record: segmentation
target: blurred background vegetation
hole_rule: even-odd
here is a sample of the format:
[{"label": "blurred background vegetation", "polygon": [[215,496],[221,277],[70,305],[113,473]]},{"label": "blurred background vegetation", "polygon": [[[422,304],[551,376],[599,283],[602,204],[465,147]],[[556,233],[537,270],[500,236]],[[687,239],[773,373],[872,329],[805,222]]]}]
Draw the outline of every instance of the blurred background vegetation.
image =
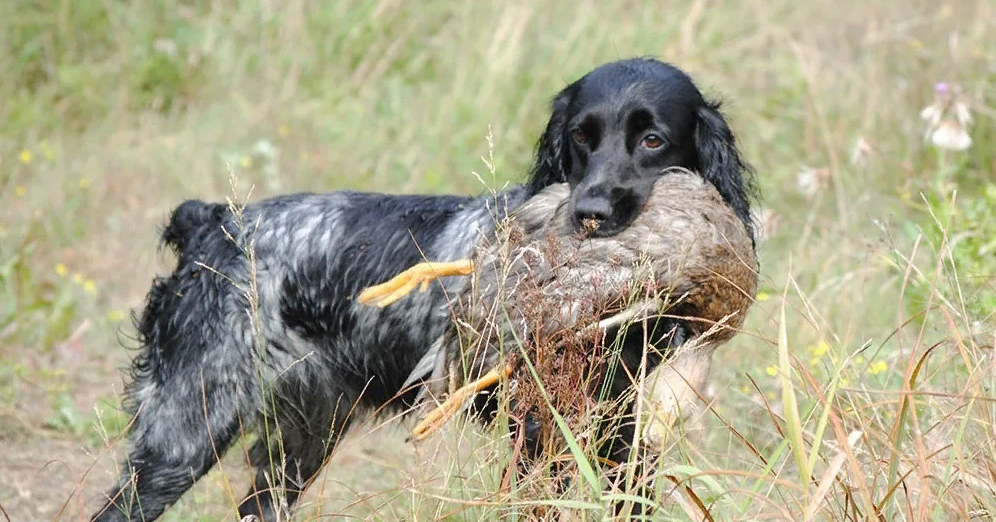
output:
[{"label": "blurred background vegetation", "polygon": [[[9,0],[0,4],[0,411],[0,504],[13,520],[80,519],[114,475],[115,437],[127,422],[117,411],[121,369],[134,345],[128,314],[171,260],[157,250],[157,232],[171,208],[188,197],[219,200],[231,194],[230,173],[238,175],[237,191],[256,199],[280,193],[344,188],[398,192],[477,193],[524,178],[553,93],[602,61],[651,54],[679,65],[724,106],[763,186],[762,290],[744,333],[716,354],[710,411],[668,456],[672,475],[686,477],[716,518],[801,518],[815,497],[817,519],[847,520],[879,509],[888,520],[996,518],[996,426],[993,314],[996,310],[996,7],[986,1],[866,0],[764,0],[648,2],[535,1],[230,1]],[[412,465],[428,456],[405,445],[397,427],[374,426],[353,439],[311,491],[298,519],[343,512],[379,520],[496,518],[495,508],[464,503],[488,496],[486,471],[454,466],[429,454],[436,467]],[[233,518],[231,507],[246,485],[238,458],[211,474],[167,516],[169,520]],[[801,437],[786,436],[785,390],[799,395]],[[862,433],[842,469],[834,460],[852,429]],[[780,327],[784,325],[791,368],[778,367]],[[497,178],[483,164],[492,132]],[[815,485],[830,470],[829,492],[816,498]],[[799,469],[814,477],[811,486],[799,481]]]}]

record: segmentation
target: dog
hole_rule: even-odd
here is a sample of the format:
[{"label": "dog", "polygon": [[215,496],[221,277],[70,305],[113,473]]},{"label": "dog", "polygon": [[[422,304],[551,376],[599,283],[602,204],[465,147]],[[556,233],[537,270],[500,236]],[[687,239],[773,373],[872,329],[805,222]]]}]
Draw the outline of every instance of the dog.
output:
[{"label": "dog", "polygon": [[547,186],[568,182],[574,224],[597,223],[597,235],[610,236],[624,229],[639,213],[655,178],[668,167],[685,167],[714,185],[754,237],[750,211],[754,171],[741,158],[733,134],[715,102],[707,101],[686,73],[654,58],[630,58],[601,65],[560,91],[552,100],[550,119],[538,142],[527,181],[496,194],[479,197],[402,195],[341,191],[278,196],[240,208],[195,200],[183,202],[171,214],[161,239],[178,257],[172,274],[156,277],[135,322],[140,348],[132,363],[125,390],[124,409],[133,418],[129,428],[130,449],[118,480],[91,521],[155,520],[213,466],[240,436],[253,433],[257,437],[247,456],[257,475],[237,512],[276,521],[281,504],[291,508],[355,419],[365,415],[402,411],[411,406],[417,391],[401,387],[429,346],[447,328],[446,296],[462,281],[455,277],[407,297],[399,305],[382,309],[359,305],[354,299],[362,289],[385,280],[424,259],[444,261],[469,257],[479,240],[498,220]]}]

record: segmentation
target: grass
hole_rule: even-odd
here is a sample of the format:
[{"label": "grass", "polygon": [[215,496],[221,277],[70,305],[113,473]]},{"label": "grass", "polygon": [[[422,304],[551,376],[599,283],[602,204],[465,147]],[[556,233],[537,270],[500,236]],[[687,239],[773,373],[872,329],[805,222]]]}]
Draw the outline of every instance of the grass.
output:
[{"label": "grass", "polygon": [[[722,97],[778,225],[761,247],[762,290],[743,333],[716,353],[709,406],[660,464],[698,497],[715,519],[936,520],[996,518],[996,453],[993,352],[996,131],[996,12],[988,2],[739,0],[734,2],[621,3],[569,2],[334,2],[87,2],[14,0],[0,7],[0,270],[0,439],[9,449],[0,459],[0,504],[13,520],[54,518],[69,498],[61,519],[85,519],[84,504],[110,483],[115,452],[102,444],[123,424],[113,414],[129,341],[126,311],[140,303],[151,277],[171,264],[156,251],[156,233],[170,208],[187,197],[221,200],[229,194],[229,164],[254,199],[289,191],[344,188],[414,192],[482,193],[490,187],[523,178],[552,94],[603,60],[642,54],[658,55],[687,69],[709,93]],[[374,426],[350,440],[308,495],[297,520],[340,511],[368,519],[495,519],[500,470],[487,465],[506,454],[505,443],[470,431],[413,450],[403,444],[397,426]],[[972,146],[966,151],[944,151],[925,142],[920,110],[931,104],[937,81],[960,86],[973,109]],[[246,482],[235,453],[168,514],[167,521],[226,517]],[[796,179],[806,166],[818,173],[812,197],[800,192]],[[684,520],[690,497],[682,488],[670,516]],[[494,133],[495,176],[485,166],[488,132]],[[851,161],[860,138],[870,146]]]}]

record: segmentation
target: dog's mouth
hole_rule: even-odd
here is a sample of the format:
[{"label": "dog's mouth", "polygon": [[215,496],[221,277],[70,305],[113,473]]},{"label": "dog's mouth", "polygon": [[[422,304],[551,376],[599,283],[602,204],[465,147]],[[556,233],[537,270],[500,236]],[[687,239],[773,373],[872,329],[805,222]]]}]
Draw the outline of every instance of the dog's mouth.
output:
[{"label": "dog's mouth", "polygon": [[611,207],[613,211],[611,216],[603,219],[588,217],[580,218],[576,216],[572,219],[572,226],[575,232],[584,238],[603,238],[615,236],[630,226],[636,219],[643,208],[645,201],[641,201],[634,193],[629,193],[612,202]]}]

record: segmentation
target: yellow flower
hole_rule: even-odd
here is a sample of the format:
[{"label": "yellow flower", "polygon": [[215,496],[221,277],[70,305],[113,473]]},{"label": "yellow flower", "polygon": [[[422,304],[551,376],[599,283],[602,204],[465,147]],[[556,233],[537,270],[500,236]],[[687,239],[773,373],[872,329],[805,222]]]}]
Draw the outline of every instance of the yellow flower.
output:
[{"label": "yellow flower", "polygon": [[30,164],[33,158],[33,153],[27,149],[23,149],[20,154],[20,161],[25,164]]},{"label": "yellow flower", "polygon": [[92,294],[96,293],[95,281],[88,279],[83,282],[83,287],[85,292]]},{"label": "yellow flower", "polygon": [[766,368],[766,373],[770,376],[777,376],[779,371],[779,369],[776,365],[772,365]]},{"label": "yellow flower", "polygon": [[821,358],[818,356],[814,357],[810,360],[811,367],[812,366],[816,366],[820,364]]},{"label": "yellow flower", "polygon": [[863,356],[859,355],[854,358],[854,362],[857,364],[863,364],[865,360],[864,360]]},{"label": "yellow flower", "polygon": [[77,284],[81,284],[84,282],[84,278],[82,274],[78,273],[75,273],[72,278],[73,282]]},{"label": "yellow flower", "polygon": [[841,377],[839,381],[840,385],[843,386],[847,386],[850,384],[850,380],[849,379],[845,377]]},{"label": "yellow flower", "polygon": [[55,271],[58,276],[63,277],[68,273],[68,270],[66,266],[62,263],[57,263],[55,266]]},{"label": "yellow flower", "polygon": [[240,160],[240,164],[242,167],[247,169],[252,167],[253,163],[252,158],[248,156],[243,156]]},{"label": "yellow flower", "polygon": [[821,340],[817,345],[809,347],[810,351],[818,358],[823,356],[829,349],[829,344]]},{"label": "yellow flower", "polygon": [[887,370],[887,364],[883,361],[876,361],[871,364],[868,369],[868,373],[872,375],[876,375]]},{"label": "yellow flower", "polygon": [[290,134],[290,130],[288,126],[284,124],[285,125],[280,125],[278,129],[278,135],[281,137],[285,137]]},{"label": "yellow flower", "polygon": [[107,317],[110,322],[115,323],[121,322],[124,319],[125,313],[119,310],[112,310],[107,313]]},{"label": "yellow flower", "polygon": [[84,177],[79,180],[79,186],[80,188],[85,190],[89,187],[91,183],[89,179],[85,177]]},{"label": "yellow flower", "polygon": [[20,198],[20,197],[24,197],[26,193],[26,189],[23,185],[19,185],[15,187],[15,195]]},{"label": "yellow flower", "polygon": [[761,291],[757,293],[756,298],[757,301],[762,302],[766,301],[770,299],[770,295],[766,292]]},{"label": "yellow flower", "polygon": [[751,392],[751,388],[747,385],[744,385],[742,388],[742,392],[745,394],[749,394]]}]

